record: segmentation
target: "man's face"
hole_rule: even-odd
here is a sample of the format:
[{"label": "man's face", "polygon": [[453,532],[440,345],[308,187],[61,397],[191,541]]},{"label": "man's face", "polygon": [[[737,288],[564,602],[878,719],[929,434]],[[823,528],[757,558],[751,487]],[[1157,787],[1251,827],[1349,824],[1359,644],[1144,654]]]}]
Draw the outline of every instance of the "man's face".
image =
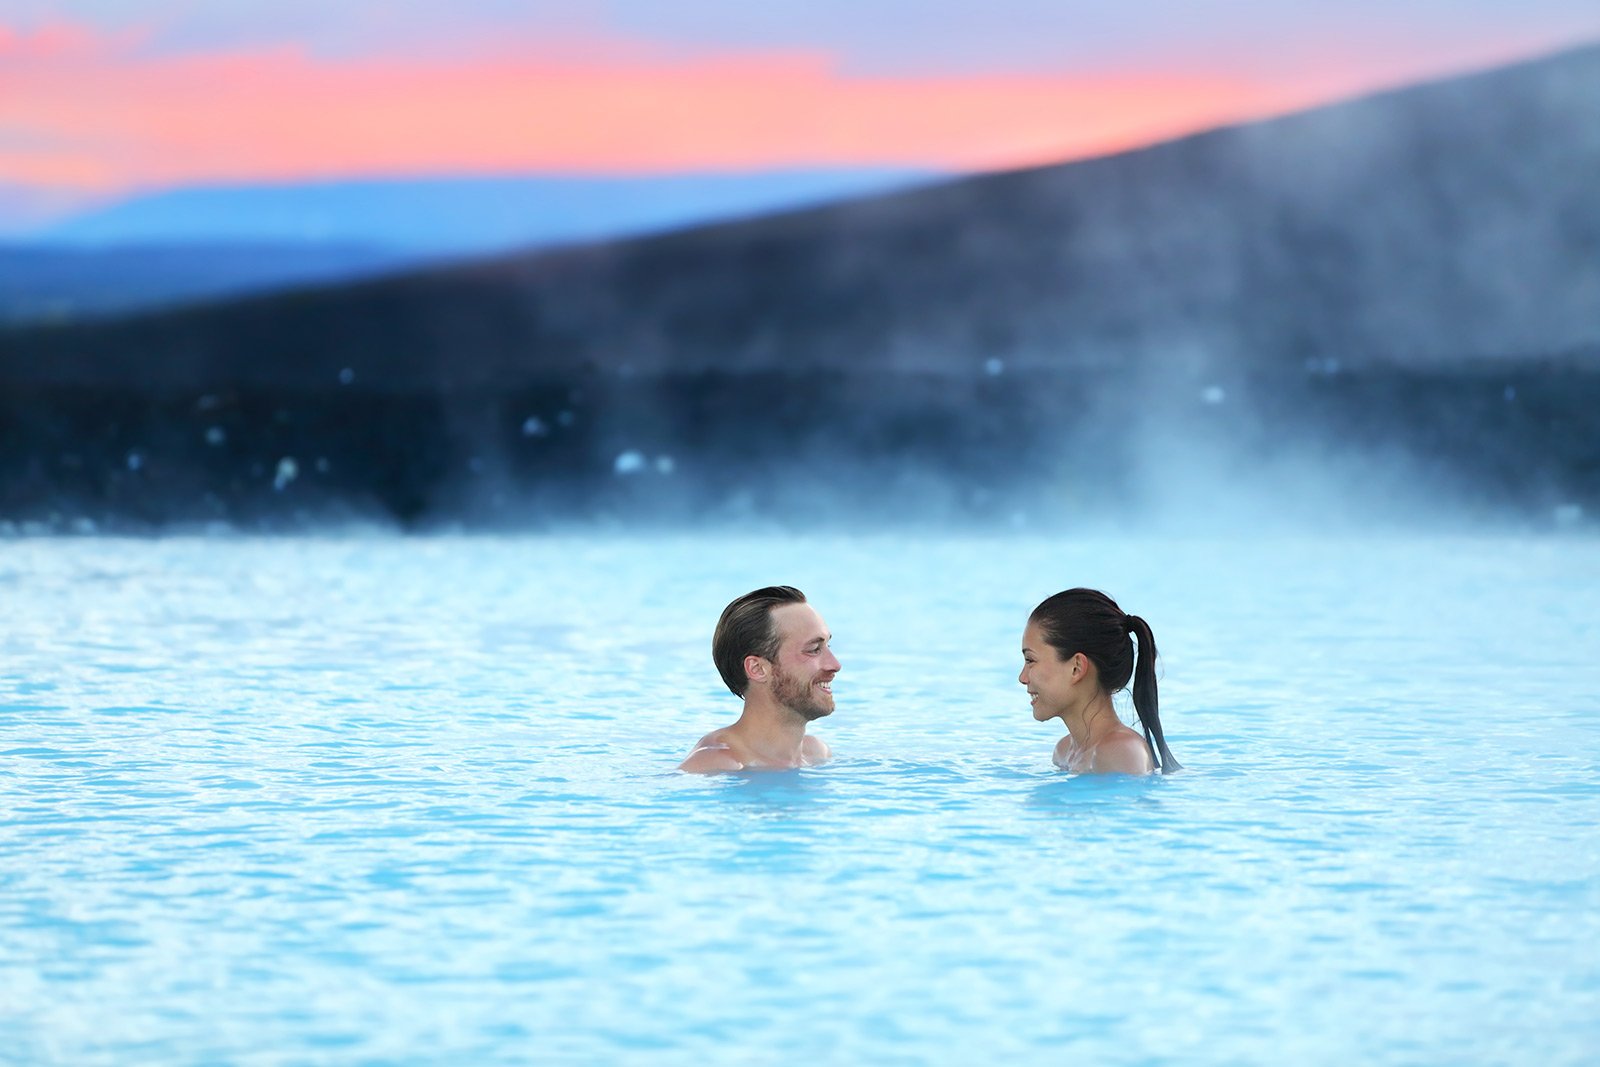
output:
[{"label": "man's face", "polygon": [[779,637],[779,647],[773,665],[773,695],[778,702],[811,722],[832,713],[835,705],[830,683],[842,667],[829,646],[831,636],[822,618],[808,603],[782,605],[772,611],[771,616]]}]

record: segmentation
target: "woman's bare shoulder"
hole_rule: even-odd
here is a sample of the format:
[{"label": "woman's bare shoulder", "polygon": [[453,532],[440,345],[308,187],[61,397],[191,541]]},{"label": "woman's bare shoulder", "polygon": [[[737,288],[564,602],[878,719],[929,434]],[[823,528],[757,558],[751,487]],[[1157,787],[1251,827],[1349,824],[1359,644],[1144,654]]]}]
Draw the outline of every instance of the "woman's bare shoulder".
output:
[{"label": "woman's bare shoulder", "polygon": [[1091,768],[1094,772],[1145,775],[1152,773],[1154,766],[1148,747],[1143,738],[1131,729],[1102,740],[1095,746],[1091,762]]}]

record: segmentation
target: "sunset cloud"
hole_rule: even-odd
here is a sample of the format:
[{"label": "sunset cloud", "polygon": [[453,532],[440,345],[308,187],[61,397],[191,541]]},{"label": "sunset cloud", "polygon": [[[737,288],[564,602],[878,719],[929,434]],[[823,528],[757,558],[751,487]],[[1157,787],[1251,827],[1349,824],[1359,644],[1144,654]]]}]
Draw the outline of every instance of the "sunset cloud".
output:
[{"label": "sunset cloud", "polygon": [[[19,0],[12,24],[0,24],[0,186],[79,190],[101,196],[184,184],[464,173],[622,174],[808,167],[893,166],[957,170],[1023,165],[1103,153],[1222,123],[1289,110],[1463,66],[1502,60],[1573,23],[1565,0],[1539,0],[1545,21],[1518,14],[1525,31],[1490,26],[1484,13],[1450,18],[1427,36],[1384,12],[1401,29],[1379,37],[1368,27],[1374,3],[1356,3],[1346,37],[1330,29],[1326,10],[1297,37],[1281,5],[1232,0],[1229,19],[1206,20],[1173,0],[1136,0],[1129,9],[1063,12],[1041,0],[1000,0],[995,12],[892,4],[847,19],[854,7],[826,0],[790,20],[713,0],[693,0],[668,19],[660,7],[629,0],[601,8],[585,0],[510,8],[494,0],[398,9],[353,0],[348,4],[143,5],[145,23],[111,0]],[[1273,38],[1266,44],[1238,29],[1248,14]],[[915,32],[885,15],[893,10],[929,23]],[[1435,54],[1420,46],[1449,39],[1449,50]]]},{"label": "sunset cloud", "polygon": [[292,45],[175,56],[143,53],[132,36],[100,38],[85,27],[56,24],[28,34],[0,28],[0,51],[8,58],[0,82],[0,147],[11,180],[109,190],[199,182],[426,172],[648,172],[851,164],[978,168],[1034,162],[1115,149],[1201,125],[1288,105],[1286,95],[1212,73],[1099,76],[994,75],[873,77],[844,75],[831,56],[799,50],[667,57],[636,41],[597,42],[582,59],[571,46],[521,58],[502,50],[483,59],[325,58]]}]

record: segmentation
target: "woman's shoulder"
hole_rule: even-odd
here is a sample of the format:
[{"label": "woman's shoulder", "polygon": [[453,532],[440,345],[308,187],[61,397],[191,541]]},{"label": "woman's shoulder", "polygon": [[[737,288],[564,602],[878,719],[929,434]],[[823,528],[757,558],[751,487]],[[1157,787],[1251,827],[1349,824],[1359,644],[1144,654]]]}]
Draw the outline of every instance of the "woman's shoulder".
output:
[{"label": "woman's shoulder", "polygon": [[1090,769],[1097,772],[1145,775],[1153,772],[1154,764],[1147,744],[1139,734],[1129,729],[1120,731],[1094,745]]}]

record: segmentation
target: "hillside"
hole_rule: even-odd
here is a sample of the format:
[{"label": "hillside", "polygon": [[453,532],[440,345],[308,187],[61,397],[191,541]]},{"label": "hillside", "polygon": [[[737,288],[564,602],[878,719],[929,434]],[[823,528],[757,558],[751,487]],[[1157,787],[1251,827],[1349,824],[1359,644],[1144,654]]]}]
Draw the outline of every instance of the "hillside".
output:
[{"label": "hillside", "polygon": [[[1093,392],[1076,433],[1104,437],[1140,414],[1228,424],[1231,455],[1251,457],[1294,430],[1323,442],[1386,441],[1470,481],[1494,467],[1493,484],[1538,502],[1593,495],[1600,462],[1582,419],[1600,351],[1600,46],[1085,162],[982,177],[754,220],[116,322],[0,335],[0,380],[37,390],[101,389],[134,396],[296,396],[316,404],[427,405],[442,464],[414,494],[415,513],[433,508],[457,458],[496,456],[515,486],[565,476],[600,477],[629,440],[747,464],[815,435],[854,459],[898,456],[946,478],[986,485],[1000,477],[997,457],[1047,435],[1076,382]],[[762,412],[738,412],[739,378],[811,398],[778,433]],[[525,416],[545,428],[561,410],[591,435],[549,461],[526,458],[560,434],[522,434]],[[1111,457],[1121,483],[1133,478],[1138,457]],[[1516,474],[1529,452],[1544,456],[1536,479]]]},{"label": "hillside", "polygon": [[366,246],[315,244],[208,244],[158,244],[87,248],[29,244],[0,244],[0,324],[61,322],[220,299],[254,293],[340,282],[415,265],[417,258]]},{"label": "hillside", "polygon": [[[971,179],[831,207],[540,256],[529,256],[95,329],[12,338],[4,344],[4,374],[18,373],[16,354],[44,347],[92,379],[138,370],[169,381],[325,380],[328,360],[358,360],[363,381],[405,386],[520,382],[591,365],[655,372],[770,367],[789,359],[843,367],[971,368],[994,356],[1031,365],[1303,363],[1308,360],[1427,362],[1566,354],[1600,343],[1600,47],[1208,134],[1110,158]],[[142,346],[191,354],[155,367],[135,353]],[[318,337],[337,336],[338,357],[306,348]],[[296,359],[262,358],[293,348]]]}]

